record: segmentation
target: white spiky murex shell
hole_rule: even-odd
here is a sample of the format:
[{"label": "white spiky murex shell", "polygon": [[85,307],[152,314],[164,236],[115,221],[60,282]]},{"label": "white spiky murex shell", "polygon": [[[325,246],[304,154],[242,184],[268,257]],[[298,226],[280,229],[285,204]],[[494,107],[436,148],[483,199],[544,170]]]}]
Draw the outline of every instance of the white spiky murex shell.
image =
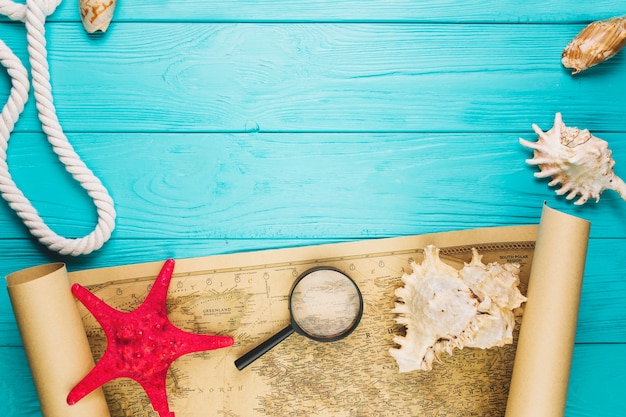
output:
[{"label": "white spiky murex shell", "polygon": [[534,150],[534,157],[525,161],[530,164],[539,166],[540,172],[533,174],[539,178],[552,178],[548,185],[553,186],[560,184],[560,188],[555,191],[557,195],[566,195],[566,199],[571,200],[579,195],[578,200],[573,204],[580,205],[592,198],[598,202],[603,191],[609,189],[616,191],[626,201],[626,185],[623,180],[616,175],[613,170],[615,163],[607,142],[592,135],[587,129],[581,130],[575,127],[568,127],[563,123],[561,113],[556,113],[554,125],[547,133],[543,131],[535,124],[531,125],[539,138],[537,142],[530,142],[520,137],[520,143],[525,146]]},{"label": "white spiky murex shell", "polygon": [[626,17],[620,16],[593,22],[586,26],[575,38],[571,40],[562,53],[562,64],[567,68],[572,68],[572,74],[576,74],[609,59],[618,53],[626,44]]},{"label": "white spiky murex shell", "polygon": [[82,22],[85,29],[88,33],[93,33],[97,31],[105,32],[108,28],[112,19],[116,5],[116,0],[79,0],[79,9]]},{"label": "white spiky murex shell", "polygon": [[389,349],[391,356],[396,360],[400,372],[419,370],[431,370],[434,362],[439,362],[442,352],[452,353],[454,348],[472,347],[485,349],[512,343],[516,311],[526,299],[519,290],[519,266],[515,264],[482,263],[481,256],[474,248],[472,261],[459,270],[443,262],[439,256],[439,248],[429,244],[424,250],[424,257],[421,264],[411,262],[412,274],[402,274],[404,286],[396,289],[395,293],[398,299],[392,312],[396,314],[396,322],[405,326],[406,332],[404,336],[395,336],[394,341],[400,347]]}]

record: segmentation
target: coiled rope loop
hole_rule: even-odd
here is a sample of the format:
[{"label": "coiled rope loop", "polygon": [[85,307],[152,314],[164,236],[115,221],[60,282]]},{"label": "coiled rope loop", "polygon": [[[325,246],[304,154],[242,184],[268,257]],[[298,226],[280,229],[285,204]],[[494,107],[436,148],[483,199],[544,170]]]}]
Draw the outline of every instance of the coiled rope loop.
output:
[{"label": "coiled rope loop", "polygon": [[36,106],[42,127],[55,153],[66,169],[88,194],[92,199],[97,210],[98,220],[96,227],[90,234],[80,238],[66,238],[58,235],[49,228],[29,201],[15,184],[8,170],[7,153],[9,137],[23,110],[27,101],[30,86],[28,72],[20,60],[4,42],[0,39],[0,63],[6,68],[11,80],[11,89],[9,97],[0,115],[0,192],[3,197],[22,220],[29,230],[44,246],[63,255],[81,255],[90,253],[100,248],[109,239],[114,228],[116,215],[112,198],[100,181],[84,163],[76,153],[63,131],[57,116],[53,100],[47,56],[45,33],[45,18],[55,11],[61,0],[27,0],[25,4],[16,3],[10,0],[0,0],[0,13],[14,20],[24,22],[26,27],[29,59]]}]

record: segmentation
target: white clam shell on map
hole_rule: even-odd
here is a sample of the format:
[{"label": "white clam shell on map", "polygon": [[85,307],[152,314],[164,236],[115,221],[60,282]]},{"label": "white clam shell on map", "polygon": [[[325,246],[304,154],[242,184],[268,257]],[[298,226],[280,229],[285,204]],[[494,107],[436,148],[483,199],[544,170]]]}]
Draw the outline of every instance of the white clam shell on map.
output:
[{"label": "white clam shell on map", "polygon": [[452,354],[454,348],[472,347],[485,349],[512,343],[516,311],[526,299],[519,290],[519,268],[517,264],[482,263],[481,256],[474,248],[472,261],[459,270],[444,263],[439,256],[439,249],[430,244],[424,250],[424,258],[421,264],[411,263],[413,273],[401,276],[405,286],[395,289],[398,299],[392,312],[396,314],[396,322],[405,326],[406,332],[405,336],[395,336],[394,341],[400,347],[389,349],[390,354],[396,360],[400,372],[419,370],[431,370],[434,362],[440,361],[441,352]]}]

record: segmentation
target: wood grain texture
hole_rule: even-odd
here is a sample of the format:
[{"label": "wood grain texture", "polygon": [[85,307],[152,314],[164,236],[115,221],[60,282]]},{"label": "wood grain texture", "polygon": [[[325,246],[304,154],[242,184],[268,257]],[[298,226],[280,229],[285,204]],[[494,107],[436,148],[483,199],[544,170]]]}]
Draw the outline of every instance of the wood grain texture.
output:
[{"label": "wood grain texture", "polygon": [[[93,42],[78,23],[48,24],[50,68],[57,109],[62,125],[67,132],[282,132],[375,132],[517,132],[527,130],[532,122],[551,127],[555,111],[562,111],[566,122],[598,131],[626,131],[626,118],[620,117],[626,104],[626,87],[621,80],[626,67],[622,54],[578,77],[572,77],[560,64],[560,54],[565,45],[581,29],[582,25],[390,24],[192,24],[167,23],[121,24],[111,34]],[[0,24],[0,30],[21,57],[25,54],[22,29],[14,24]],[[40,130],[33,102],[28,107],[15,130],[22,132]]]},{"label": "wood grain texture", "polygon": [[[111,191],[120,215],[114,238],[220,238],[239,239],[262,238],[317,238],[348,239],[382,237],[501,225],[537,223],[544,199],[553,207],[593,221],[592,237],[626,238],[626,223],[622,221],[626,205],[613,190],[605,192],[598,204],[592,201],[581,207],[574,206],[548,186],[548,181],[534,178],[535,168],[525,162],[533,153],[519,144],[519,136],[535,141],[537,135],[528,131],[512,133],[430,134],[410,133],[295,134],[291,133],[204,134],[147,134],[125,133],[68,135],[78,153]],[[95,225],[95,209],[86,195],[61,167],[41,134],[13,134],[9,150],[9,166],[16,182],[54,229],[71,236],[83,236]],[[26,238],[26,231],[6,205],[0,205],[0,236],[7,238]],[[610,141],[617,162],[616,171],[626,176],[626,142],[622,134],[608,133],[603,136]]]},{"label": "wood grain texture", "polygon": [[23,348],[5,347],[0,347],[0,393],[2,400],[0,407],[4,416],[9,417],[31,417],[42,416],[39,407],[39,403]]},{"label": "wood grain texture", "polygon": [[[136,0],[117,7],[114,22],[160,21],[270,21],[274,22],[297,21],[358,21],[423,22],[506,22],[510,23],[547,22],[578,22],[597,19],[625,13],[623,2],[602,0],[591,2],[580,2],[572,0],[550,1],[533,0],[521,2],[506,0],[495,2],[472,0],[461,2],[449,0],[294,0],[216,0],[209,4],[202,0],[172,0],[157,2],[149,0]],[[76,1],[65,0],[49,20],[78,21],[78,12]]]},{"label": "wood grain texture", "polygon": [[[544,199],[553,208],[587,219],[592,223],[566,417],[621,417],[626,404],[623,394],[626,383],[626,204],[613,192],[603,193],[601,201],[576,208],[532,175],[536,170],[524,162],[532,153],[517,143],[520,136],[535,141],[532,122],[547,130],[559,110],[568,125],[587,128],[610,143],[619,176],[626,177],[626,59],[622,54],[574,78],[559,63],[562,49],[588,22],[626,13],[623,1],[557,1],[341,0],[217,0],[119,1],[112,27],[105,34],[87,35],[79,22],[77,0],[64,0],[46,26],[54,98],[62,125],[76,150],[110,190],[119,214],[112,240],[96,253],[74,259],[48,252],[33,239],[7,204],[0,204],[0,276],[37,264],[66,261],[69,271],[177,258],[494,226],[538,223]],[[86,195],[61,167],[42,134],[32,97],[11,138],[8,157],[12,176],[55,231],[71,238],[91,232],[97,215]],[[7,416],[40,417],[37,401],[3,279],[0,293],[0,410]],[[25,25],[0,17],[0,37],[26,61]],[[0,70],[0,103],[8,97],[9,78]]]}]

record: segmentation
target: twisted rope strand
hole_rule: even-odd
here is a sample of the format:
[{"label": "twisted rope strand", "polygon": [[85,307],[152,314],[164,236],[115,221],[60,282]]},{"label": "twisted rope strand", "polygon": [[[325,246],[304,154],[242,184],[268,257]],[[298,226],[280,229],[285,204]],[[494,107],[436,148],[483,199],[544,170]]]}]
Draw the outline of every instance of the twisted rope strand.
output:
[{"label": "twisted rope strand", "polygon": [[4,15],[10,18],[11,20],[24,21],[26,12],[26,5],[18,3],[8,0],[2,0],[0,3],[0,14]]},{"label": "twisted rope strand", "polygon": [[34,93],[39,120],[53,150],[66,169],[88,194],[96,207],[98,218],[97,225],[91,233],[81,238],[70,239],[58,235],[48,227],[32,205],[13,181],[8,169],[6,152],[10,135],[26,104],[30,85],[27,72],[19,58],[0,39],[0,63],[7,69],[12,84],[10,96],[2,111],[0,119],[0,193],[22,220],[32,234],[46,247],[63,255],[84,255],[98,249],[109,239],[114,228],[116,215],[112,198],[100,181],[84,163],[76,153],[63,131],[57,116],[52,94],[47,56],[45,33],[45,18],[54,12],[61,0],[27,0],[25,5],[15,3],[10,0],[0,0],[0,12],[14,20],[24,21],[27,32],[28,49]]}]

